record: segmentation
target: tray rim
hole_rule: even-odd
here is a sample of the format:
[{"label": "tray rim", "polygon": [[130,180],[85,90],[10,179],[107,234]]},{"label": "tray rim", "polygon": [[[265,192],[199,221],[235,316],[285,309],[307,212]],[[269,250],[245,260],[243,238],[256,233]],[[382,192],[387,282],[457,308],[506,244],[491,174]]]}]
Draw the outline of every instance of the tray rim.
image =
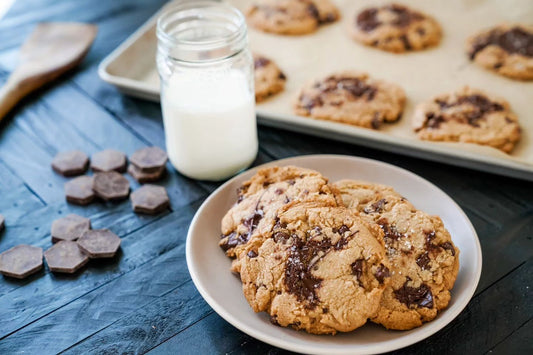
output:
[{"label": "tray rim", "polygon": [[[525,162],[480,154],[441,144],[437,142],[423,142],[401,137],[391,136],[383,132],[376,132],[362,128],[349,126],[350,130],[355,129],[355,133],[346,133],[345,129],[347,125],[334,122],[316,120],[309,117],[302,117],[295,115],[285,115],[268,112],[259,106],[256,110],[258,123],[267,126],[297,132],[357,145],[364,143],[365,147],[369,147],[380,150],[447,164],[529,181],[533,181],[533,165]],[[158,17],[165,7],[163,6],[115,49],[102,60],[98,67],[98,74],[102,80],[115,86],[124,93],[131,96],[159,103],[160,89],[142,81],[123,76],[114,75],[108,71],[111,64],[120,58],[124,51],[130,47],[155,25]]]}]

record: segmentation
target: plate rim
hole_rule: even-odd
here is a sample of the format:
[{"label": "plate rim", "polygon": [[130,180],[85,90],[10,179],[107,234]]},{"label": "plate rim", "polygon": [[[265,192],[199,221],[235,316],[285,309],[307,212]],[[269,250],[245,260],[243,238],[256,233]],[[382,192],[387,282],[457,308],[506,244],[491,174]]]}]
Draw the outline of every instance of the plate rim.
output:
[{"label": "plate rim", "polygon": [[351,348],[333,349],[326,350],[328,354],[364,354],[381,353],[400,349],[416,343],[425,339],[436,333],[452,322],[466,307],[473,297],[480,280],[482,269],[482,253],[480,241],[474,226],[466,214],[454,199],[437,186],[424,178],[406,169],[378,160],[356,156],[336,154],[310,154],[308,155],[299,155],[271,161],[246,170],[228,180],[211,193],[199,207],[189,225],[186,240],[186,261],[188,270],[194,285],[202,297],[215,312],[230,324],[246,334],[265,343],[290,351],[320,354],[324,353],[310,347],[303,349],[301,345],[295,345],[288,340],[280,338],[273,338],[258,331],[248,329],[242,323],[210,296],[199,280],[199,276],[192,263],[192,251],[191,240],[194,227],[203,211],[218,194],[228,186],[245,174],[251,174],[262,168],[282,163],[286,165],[294,160],[307,159],[345,159],[382,165],[409,175],[420,183],[426,184],[439,191],[447,197],[455,208],[466,221],[473,236],[477,261],[475,268],[474,278],[466,290],[466,297],[464,303],[459,305],[452,313],[447,313],[449,320],[433,327],[428,327],[416,334],[395,339],[389,344],[384,344],[381,349],[377,343],[360,350]]}]

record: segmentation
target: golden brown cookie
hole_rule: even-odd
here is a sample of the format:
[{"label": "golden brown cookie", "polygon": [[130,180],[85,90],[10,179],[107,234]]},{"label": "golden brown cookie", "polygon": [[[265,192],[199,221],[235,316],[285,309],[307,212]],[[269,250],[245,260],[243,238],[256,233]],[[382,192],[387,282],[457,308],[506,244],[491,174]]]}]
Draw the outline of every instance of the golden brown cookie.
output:
[{"label": "golden brown cookie", "polygon": [[297,98],[294,109],[296,114],[321,119],[345,123],[361,127],[378,129],[385,122],[394,122],[400,118],[405,104],[405,94],[402,88],[397,85],[380,80],[372,79],[366,74],[353,71],[343,71],[311,82],[302,88]]},{"label": "golden brown cookie", "polygon": [[497,73],[514,79],[523,80],[533,80],[533,26],[518,25],[500,25],[476,34],[469,38],[467,42],[467,51],[469,58],[479,65]]},{"label": "golden brown cookie", "polygon": [[436,20],[427,15],[403,5],[391,3],[383,6],[367,8],[357,14],[354,21],[350,24],[350,33],[354,39],[366,45],[392,52],[400,53],[400,52],[421,50],[439,44],[441,37],[441,30],[439,25]]},{"label": "golden brown cookie", "polygon": [[378,223],[384,233],[384,240],[387,257],[390,263],[391,282],[384,292],[378,312],[371,321],[382,324],[389,329],[407,330],[421,325],[435,318],[439,311],[447,307],[450,300],[450,292],[456,279],[459,267],[459,250],[454,245],[449,234],[440,218],[436,216],[431,216],[417,209],[403,197],[391,188],[386,186],[351,180],[344,180],[333,184],[341,193],[345,205],[358,211],[361,217],[370,222]]},{"label": "golden brown cookie", "polygon": [[335,22],[339,17],[339,10],[328,0],[254,0],[246,12],[246,16],[250,25],[261,31],[287,35],[299,35],[314,32],[321,24]]},{"label": "golden brown cookie", "polygon": [[365,324],[370,317],[376,316],[382,293],[389,281],[389,265],[382,242],[382,231],[375,225],[370,225],[358,216],[356,212],[342,207],[323,207],[312,202],[290,204],[282,209],[276,223],[268,233],[265,242],[257,249],[250,250],[251,257],[242,260],[241,277],[245,296],[255,312],[265,311],[269,313],[274,324],[305,330],[310,333],[321,334],[351,331]]},{"label": "golden brown cookie", "polygon": [[237,201],[222,219],[221,226],[222,233],[219,245],[229,257],[236,258],[231,270],[238,272],[240,268],[239,260],[246,256],[250,249],[256,249],[263,243],[265,234],[273,228],[280,208],[294,201],[308,201],[319,202],[327,206],[338,206],[337,196],[328,184],[328,180],[316,171],[290,166],[285,167],[274,167],[261,169],[248,181],[239,188]]},{"label": "golden brown cookie", "polygon": [[254,70],[255,96],[256,102],[260,102],[280,92],[285,88],[286,76],[272,60],[262,55],[254,54]]},{"label": "golden brown cookie", "polygon": [[494,147],[508,153],[512,151],[522,135],[517,116],[511,111],[509,103],[505,99],[493,97],[480,90],[465,87],[453,92],[440,95],[426,102],[419,104],[415,111],[412,124],[415,131],[420,139],[435,141],[472,143]]}]

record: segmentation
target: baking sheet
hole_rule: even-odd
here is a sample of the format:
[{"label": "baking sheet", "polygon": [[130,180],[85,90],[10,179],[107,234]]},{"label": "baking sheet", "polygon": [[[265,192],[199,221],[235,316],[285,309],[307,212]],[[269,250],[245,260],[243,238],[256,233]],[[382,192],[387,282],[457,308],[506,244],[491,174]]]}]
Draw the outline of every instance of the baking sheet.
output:
[{"label": "baking sheet", "polygon": [[[401,54],[393,54],[359,44],[350,38],[347,28],[358,10],[365,7],[388,2],[376,0],[336,0],[343,16],[340,22],[321,27],[316,33],[302,36],[282,36],[264,33],[250,28],[249,35],[252,50],[266,55],[276,61],[288,77],[285,91],[257,106],[259,121],[264,124],[370,146],[376,148],[450,163],[512,176],[533,180],[533,114],[529,111],[533,106],[533,82],[514,81],[487,71],[470,62],[464,51],[464,42],[468,36],[480,30],[502,22],[518,22],[529,23],[533,17],[533,0],[446,0],[436,1],[412,0],[404,3],[434,16],[443,27],[443,38],[439,46],[424,51]],[[523,131],[522,139],[510,156],[493,148],[461,143],[439,143],[420,141],[411,130],[410,119],[416,104],[438,94],[456,89],[464,85],[479,88],[508,100],[519,118]],[[347,69],[364,71],[377,78],[397,83],[403,87],[407,95],[407,104],[402,119],[397,123],[385,125],[378,131],[370,130],[337,123],[296,116],[292,113],[292,103],[300,87],[309,80],[332,72]],[[102,62],[99,72],[103,79],[117,85],[130,94],[154,100],[158,99],[159,85],[154,58],[156,49],[155,26],[156,15]],[[242,10],[250,4],[249,0],[227,0]]]}]

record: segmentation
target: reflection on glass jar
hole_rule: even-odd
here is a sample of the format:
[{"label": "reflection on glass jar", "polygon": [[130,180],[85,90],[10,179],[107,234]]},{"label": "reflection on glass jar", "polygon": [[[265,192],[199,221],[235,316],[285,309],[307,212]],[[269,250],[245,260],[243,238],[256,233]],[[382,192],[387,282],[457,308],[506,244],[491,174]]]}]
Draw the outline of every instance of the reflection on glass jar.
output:
[{"label": "reflection on glass jar", "polygon": [[157,64],[161,80],[161,98],[167,150],[171,162],[178,171],[191,178],[207,180],[221,180],[231,176],[249,166],[255,158],[258,147],[255,112],[253,73],[253,61],[248,45],[246,22],[242,14],[236,9],[228,5],[213,1],[190,1],[169,9],[159,18],[157,28],[158,43]]}]

